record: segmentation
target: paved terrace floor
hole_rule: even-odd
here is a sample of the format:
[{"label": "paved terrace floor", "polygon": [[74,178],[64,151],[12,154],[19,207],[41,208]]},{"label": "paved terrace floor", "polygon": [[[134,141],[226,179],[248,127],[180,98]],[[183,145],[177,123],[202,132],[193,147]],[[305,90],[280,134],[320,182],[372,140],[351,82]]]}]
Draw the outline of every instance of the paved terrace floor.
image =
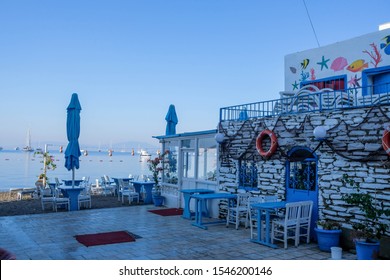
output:
[{"label": "paved terrace floor", "polygon": [[[302,260],[323,260],[330,259],[330,253],[321,252],[315,243],[307,244],[301,244],[296,248],[292,245],[285,249],[274,249],[258,244],[250,242],[250,230],[242,227],[236,231],[232,225],[228,229],[224,224],[210,225],[207,231],[191,225],[192,221],[184,219],[180,216],[160,216],[147,211],[156,208],[150,204],[142,206],[125,207],[42,214],[0,217],[0,246],[14,253],[18,259],[25,260],[152,260],[285,260],[297,259]],[[97,233],[120,230],[126,230],[142,237],[133,242],[87,247],[77,242],[73,235]],[[343,259],[356,259],[355,255],[344,252]]]}]

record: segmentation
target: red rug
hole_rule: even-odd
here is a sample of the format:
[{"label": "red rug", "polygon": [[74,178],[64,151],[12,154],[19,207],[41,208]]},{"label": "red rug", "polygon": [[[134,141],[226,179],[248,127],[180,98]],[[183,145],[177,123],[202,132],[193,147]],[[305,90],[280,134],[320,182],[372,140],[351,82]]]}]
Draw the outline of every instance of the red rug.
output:
[{"label": "red rug", "polygon": [[156,214],[163,216],[169,216],[182,215],[183,213],[183,209],[179,208],[163,208],[165,209],[149,210],[148,211],[153,213]]},{"label": "red rug", "polygon": [[110,232],[93,234],[77,235],[75,237],[78,242],[81,243],[87,247],[101,245],[118,243],[131,242],[135,241],[135,236],[132,234],[126,231],[116,231],[114,232]]}]

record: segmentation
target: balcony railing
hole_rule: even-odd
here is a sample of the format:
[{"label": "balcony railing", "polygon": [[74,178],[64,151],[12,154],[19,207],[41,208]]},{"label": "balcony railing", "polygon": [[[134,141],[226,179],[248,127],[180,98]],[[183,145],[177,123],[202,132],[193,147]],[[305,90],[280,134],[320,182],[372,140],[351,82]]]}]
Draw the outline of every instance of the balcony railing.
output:
[{"label": "balcony railing", "polygon": [[225,121],[234,120],[243,121],[248,119],[269,117],[287,114],[293,114],[315,112],[350,109],[354,108],[367,107],[382,105],[390,105],[390,83],[378,85],[362,88],[349,88],[344,91],[328,89],[319,89],[314,86],[310,85],[303,87],[298,93],[290,93],[286,92],[281,94],[282,98],[273,100],[232,106],[228,107],[220,108],[220,121]]}]

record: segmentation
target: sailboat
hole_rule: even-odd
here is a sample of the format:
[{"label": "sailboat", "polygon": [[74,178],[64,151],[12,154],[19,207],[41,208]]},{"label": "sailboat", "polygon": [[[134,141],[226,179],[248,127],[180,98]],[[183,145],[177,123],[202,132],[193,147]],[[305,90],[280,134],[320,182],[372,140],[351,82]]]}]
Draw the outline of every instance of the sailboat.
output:
[{"label": "sailboat", "polygon": [[27,152],[31,152],[35,150],[31,147],[31,137],[30,130],[28,130],[27,139],[27,144],[24,148],[23,146],[23,151]]}]

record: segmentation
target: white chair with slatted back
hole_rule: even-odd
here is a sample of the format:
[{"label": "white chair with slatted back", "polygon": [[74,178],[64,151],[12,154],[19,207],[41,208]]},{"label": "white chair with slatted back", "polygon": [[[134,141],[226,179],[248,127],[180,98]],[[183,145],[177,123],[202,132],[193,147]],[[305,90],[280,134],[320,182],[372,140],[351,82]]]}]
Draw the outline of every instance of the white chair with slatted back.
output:
[{"label": "white chair with slatted back", "polygon": [[38,186],[40,189],[39,194],[40,192],[40,197],[42,209],[44,212],[46,204],[51,206],[53,211],[55,210],[55,206],[54,202],[55,200],[55,196],[51,189],[49,188],[43,188],[43,186]]},{"label": "white chair with slatted back", "polygon": [[235,228],[238,229],[240,222],[241,221],[245,222],[245,226],[247,226],[247,220],[248,204],[248,200],[251,195],[249,194],[251,193],[238,193],[237,195],[236,204],[232,206],[229,206],[228,209],[226,220],[226,226],[228,227],[230,223],[235,224]]},{"label": "white chair with slatted back", "polygon": [[286,203],[285,215],[283,219],[278,220],[278,219],[272,221],[271,234],[271,243],[274,243],[274,239],[280,241],[284,243],[284,248],[287,249],[287,244],[289,239],[295,240],[294,241],[295,246],[299,246],[298,245],[299,219],[301,206],[301,202],[293,202],[289,203]]},{"label": "white chair with slatted back", "polygon": [[132,185],[133,184],[125,184],[124,180],[122,179],[118,179],[119,185],[119,193],[121,197],[122,203],[124,203],[124,197],[127,197],[130,205],[136,198],[138,204],[140,199],[139,192],[138,194]]},{"label": "white chair with slatted back", "polygon": [[87,185],[85,185],[83,190],[82,190],[78,196],[78,209],[82,208],[80,207],[82,206],[86,207],[91,208],[92,201],[91,194],[91,187],[88,183]]},{"label": "white chair with slatted back", "polygon": [[313,205],[313,201],[301,201],[301,206],[299,220],[298,240],[298,244],[299,242],[301,237],[306,237],[306,243],[310,243],[310,236],[311,220]]},{"label": "white chair with slatted back", "polygon": [[68,197],[63,197],[61,194],[60,190],[56,189],[53,190],[53,191],[55,195],[54,198],[54,205],[55,211],[57,211],[59,206],[65,206],[69,212],[70,210],[70,201]]}]

